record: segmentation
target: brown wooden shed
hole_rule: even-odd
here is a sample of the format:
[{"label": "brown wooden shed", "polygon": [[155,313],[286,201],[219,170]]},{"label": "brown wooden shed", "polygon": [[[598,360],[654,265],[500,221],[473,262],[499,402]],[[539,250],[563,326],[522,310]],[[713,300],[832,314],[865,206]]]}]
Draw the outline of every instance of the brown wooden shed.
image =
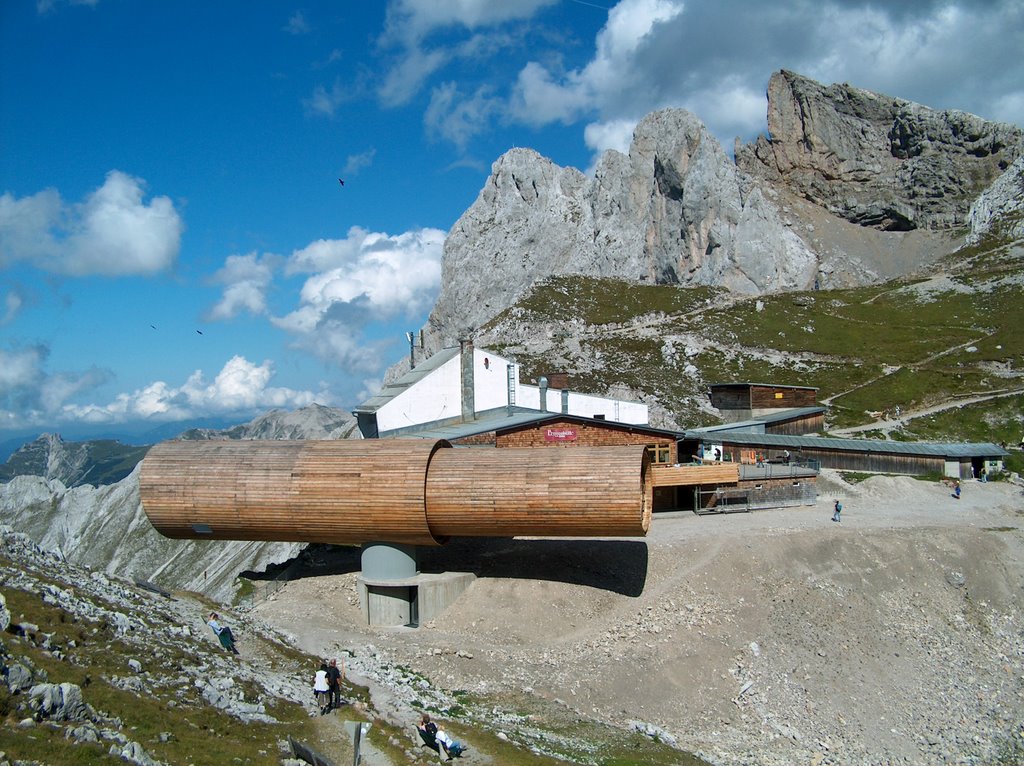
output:
[{"label": "brown wooden shed", "polygon": [[816,406],[818,388],[812,387],[745,382],[713,384],[709,386],[709,396],[712,406],[726,413],[737,412],[742,413],[744,417],[751,417],[765,411]]}]

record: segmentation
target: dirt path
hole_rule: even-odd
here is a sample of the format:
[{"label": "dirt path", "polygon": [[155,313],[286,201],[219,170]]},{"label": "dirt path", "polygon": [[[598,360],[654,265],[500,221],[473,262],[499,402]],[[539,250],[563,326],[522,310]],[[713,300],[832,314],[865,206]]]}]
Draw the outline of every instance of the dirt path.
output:
[{"label": "dirt path", "polygon": [[1010,396],[1014,396],[1024,394],[1024,389],[1015,389],[1005,391],[953,399],[923,408],[905,411],[898,411],[895,417],[879,419],[869,423],[851,427],[831,430],[830,435],[840,436],[863,432],[881,430],[887,439],[892,430],[906,426],[908,422],[916,418],[961,407],[965,405],[974,404]]}]

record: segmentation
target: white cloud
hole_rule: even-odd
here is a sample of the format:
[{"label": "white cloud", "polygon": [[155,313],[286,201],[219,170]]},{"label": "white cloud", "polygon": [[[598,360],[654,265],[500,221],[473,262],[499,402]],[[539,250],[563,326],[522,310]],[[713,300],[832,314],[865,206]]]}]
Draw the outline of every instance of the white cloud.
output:
[{"label": "white cloud", "polygon": [[627,155],[638,119],[619,119],[600,123],[592,123],[585,128],[584,133],[585,145],[597,154],[602,153],[607,150],[614,150]]},{"label": "white cloud", "polygon": [[44,369],[50,353],[46,346],[37,345],[29,347],[10,349],[0,349],[0,427],[21,427],[43,423],[58,412],[69,398],[96,388],[109,380],[112,373],[94,367],[82,373],[66,373],[48,374]]},{"label": "white cloud", "polygon": [[20,293],[13,289],[8,291],[4,299],[4,307],[2,312],[0,312],[0,326],[6,326],[13,322],[19,313],[23,305],[24,301]]},{"label": "white cloud", "polygon": [[309,113],[331,117],[335,114],[339,107],[349,99],[349,95],[340,80],[336,80],[329,89],[320,84],[316,85],[311,96],[303,100],[303,105]]},{"label": "white cloud", "polygon": [[297,408],[309,405],[315,401],[325,402],[327,398],[323,392],[315,393],[268,385],[274,374],[273,364],[268,360],[257,366],[241,356],[235,356],[228,361],[212,382],[208,382],[201,371],[196,371],[179,387],[175,388],[162,381],[157,381],[131,393],[120,394],[107,405],[90,404],[85,405],[65,404],[60,413],[66,419],[94,423],[126,422],[141,419],[169,421],[212,415],[225,415],[274,408]]},{"label": "white cloud", "polygon": [[372,148],[364,152],[348,156],[343,171],[344,176],[356,175],[363,169],[371,166],[376,155],[376,149]]},{"label": "white cloud", "polygon": [[597,35],[595,56],[583,69],[566,72],[560,79],[539,63],[530,62],[521,70],[514,90],[511,107],[516,118],[528,124],[541,125],[556,121],[570,123],[586,112],[602,109],[615,93],[644,86],[636,75],[636,61],[638,52],[658,27],[679,16],[683,10],[682,4],[671,0],[624,0],[610,10],[607,24]]},{"label": "white cloud", "polygon": [[306,34],[310,32],[311,28],[302,11],[296,11],[289,19],[283,30],[295,36]]},{"label": "white cloud", "polygon": [[395,0],[388,5],[385,35],[385,41],[397,40],[412,47],[435,30],[456,26],[472,29],[497,25],[510,21],[530,18],[541,8],[554,4],[558,0],[504,0],[497,2],[490,0]]},{"label": "white cloud", "polygon": [[484,131],[492,115],[502,109],[499,100],[490,95],[490,88],[486,86],[480,87],[471,98],[463,98],[459,92],[457,84],[452,81],[436,87],[432,93],[430,104],[424,116],[424,121],[430,136],[443,138],[463,151],[471,138]]},{"label": "white cloud", "polygon": [[164,196],[153,198],[148,205],[143,202],[143,181],[115,170],[107,174],[104,184],[79,204],[66,205],[55,190],[47,190],[18,200],[8,193],[0,196],[0,267],[23,261],[49,272],[73,276],[101,275],[106,276],[153,275],[169,268],[178,256],[183,224],[170,199]]},{"label": "white cloud", "polygon": [[379,98],[384,105],[392,107],[405,104],[419,91],[430,77],[449,62],[452,56],[448,51],[440,50],[425,51],[418,47],[413,47],[404,52],[397,65],[391,68],[378,92]]},{"label": "white cloud", "polygon": [[440,286],[440,265],[445,233],[435,229],[424,229],[397,235],[370,232],[354,226],[344,240],[319,240],[291,254],[286,267],[286,274],[310,274],[301,288],[299,307],[285,316],[272,318],[273,323],[293,336],[297,345],[343,367],[367,371],[380,367],[377,347],[361,339],[363,326],[371,322],[421,315],[432,306]]},{"label": "white cloud", "polygon": [[232,318],[243,312],[259,315],[265,314],[267,310],[266,292],[272,280],[275,268],[281,259],[271,254],[260,256],[255,253],[244,255],[232,255],[227,258],[223,267],[216,272],[211,281],[225,286],[221,300],[208,312],[207,318],[211,320],[223,320]]},{"label": "white cloud", "polygon": [[42,346],[34,346],[26,348],[13,350],[0,349],[0,401],[7,401],[9,407],[12,400],[37,387],[43,377],[42,366],[48,355],[48,350]]},{"label": "white cloud", "polygon": [[786,68],[825,83],[844,82],[939,109],[961,109],[989,118],[1024,124],[1024,61],[1016,51],[1024,41],[1024,18],[1018,1],[995,0],[986,4],[983,14],[966,2],[915,2],[884,4],[827,0],[810,12],[805,4],[776,4],[738,0],[722,3],[693,0],[622,0],[610,11],[607,22],[595,37],[592,56],[581,66],[561,69],[559,59],[534,48],[533,60],[522,65],[510,93],[508,111],[513,119],[533,127],[589,120],[584,139],[595,150],[617,146],[625,124],[658,108],[677,107],[692,110],[728,150],[735,136],[748,141],[766,129],[766,84],[772,72]]}]

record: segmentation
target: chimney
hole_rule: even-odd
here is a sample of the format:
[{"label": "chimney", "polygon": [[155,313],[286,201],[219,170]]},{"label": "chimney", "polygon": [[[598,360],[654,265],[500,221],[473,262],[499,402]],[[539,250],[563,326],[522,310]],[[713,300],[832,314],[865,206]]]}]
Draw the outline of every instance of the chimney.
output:
[{"label": "chimney", "polygon": [[547,412],[547,403],[548,381],[547,377],[541,376],[538,381],[539,388],[540,408],[541,412]]},{"label": "chimney", "polygon": [[561,391],[561,410],[562,414],[569,414],[569,393],[568,389],[563,388]]},{"label": "chimney", "polygon": [[475,420],[475,393],[474,370],[474,347],[472,339],[460,339],[461,387],[462,418],[464,422]]},{"label": "chimney", "polygon": [[513,415],[513,408],[516,404],[516,399],[517,377],[514,364],[507,364],[507,396],[508,400],[507,411],[508,416]]}]

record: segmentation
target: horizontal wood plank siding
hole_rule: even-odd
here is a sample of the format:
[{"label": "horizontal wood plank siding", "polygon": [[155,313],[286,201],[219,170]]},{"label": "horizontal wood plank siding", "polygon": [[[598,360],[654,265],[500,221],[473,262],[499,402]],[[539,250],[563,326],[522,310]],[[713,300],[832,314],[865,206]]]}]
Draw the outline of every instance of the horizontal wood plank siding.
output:
[{"label": "horizontal wood plank siding", "polygon": [[816,405],[816,391],[812,388],[803,388],[781,387],[766,385],[764,386],[752,386],[750,392],[750,409],[773,408],[796,408]]},{"label": "horizontal wood plank siding", "polygon": [[[444,444],[420,441],[343,440],[339,441],[168,441],[152,448],[143,462],[140,477],[140,491],[143,507],[153,526],[168,538],[231,539],[339,543],[362,542],[376,539],[409,544],[436,544],[426,520],[423,492],[424,480],[432,453]],[[207,525],[210,534],[196,533],[193,524]],[[366,537],[370,530],[379,537]]]},{"label": "horizontal wood plank siding", "polygon": [[578,447],[554,450],[526,449],[458,449],[439,451],[432,462],[427,482],[427,513],[432,532],[437,536],[644,536],[650,523],[652,489],[648,477],[648,457],[643,446],[598,448]]},{"label": "horizontal wood plank siding", "polygon": [[651,476],[653,487],[735,484],[739,481],[739,466],[734,463],[711,463],[704,465],[659,466],[652,467]]},{"label": "horizontal wood plank siding", "polygon": [[643,536],[649,528],[653,488],[649,476],[649,458],[643,446],[551,450],[475,448],[453,449],[445,442],[391,439],[355,441],[168,441],[151,449],[141,467],[140,494],[144,511],[158,532],[171,538],[263,540],[335,543],[389,542],[428,545],[448,536]]}]

